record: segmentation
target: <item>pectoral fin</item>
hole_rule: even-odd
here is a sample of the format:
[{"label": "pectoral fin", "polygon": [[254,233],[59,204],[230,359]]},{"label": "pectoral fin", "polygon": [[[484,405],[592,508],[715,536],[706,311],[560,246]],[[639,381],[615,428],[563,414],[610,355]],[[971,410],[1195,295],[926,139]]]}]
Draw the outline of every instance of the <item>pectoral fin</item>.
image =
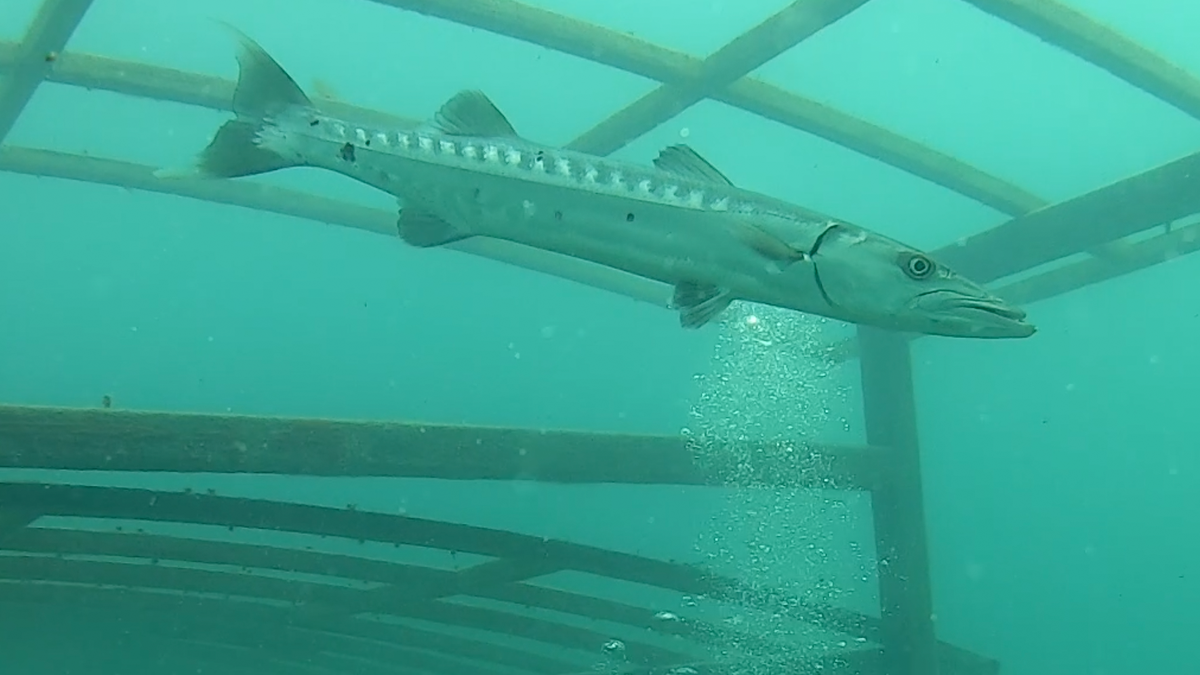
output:
[{"label": "pectoral fin", "polygon": [[736,238],[775,266],[778,271],[794,263],[810,260],[810,255],[806,252],[796,248],[775,236],[753,225],[746,223],[737,223],[732,225],[733,233]]},{"label": "pectoral fin", "polygon": [[437,247],[474,236],[472,233],[462,231],[435,215],[414,207],[406,207],[401,210],[397,224],[400,237],[407,243],[416,247]]},{"label": "pectoral fin", "polygon": [[714,286],[681,281],[675,288],[672,305],[680,311],[680,323],[683,328],[692,329],[700,328],[714,319],[731,304],[734,298],[729,292]]}]

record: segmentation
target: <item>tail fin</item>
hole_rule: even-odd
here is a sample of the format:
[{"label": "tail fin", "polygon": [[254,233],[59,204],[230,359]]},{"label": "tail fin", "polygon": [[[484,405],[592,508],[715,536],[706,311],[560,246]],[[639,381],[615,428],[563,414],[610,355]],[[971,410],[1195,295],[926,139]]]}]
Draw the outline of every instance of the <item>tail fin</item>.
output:
[{"label": "tail fin", "polygon": [[278,113],[292,106],[312,107],[312,102],[285,70],[255,41],[232,25],[225,24],[239,41],[239,52],[237,58],[239,65],[239,76],[233,98],[233,110],[240,118],[262,119]]},{"label": "tail fin", "polygon": [[298,165],[298,163],[259,145],[260,132],[271,124],[271,118],[293,107],[314,107],[310,100],[299,86],[275,60],[255,41],[233,26],[225,24],[239,42],[238,56],[239,74],[231,104],[238,118],[224,124],[207,147],[201,152],[194,167],[188,171],[163,170],[156,173],[162,177],[192,177],[231,178],[258,174]]}]

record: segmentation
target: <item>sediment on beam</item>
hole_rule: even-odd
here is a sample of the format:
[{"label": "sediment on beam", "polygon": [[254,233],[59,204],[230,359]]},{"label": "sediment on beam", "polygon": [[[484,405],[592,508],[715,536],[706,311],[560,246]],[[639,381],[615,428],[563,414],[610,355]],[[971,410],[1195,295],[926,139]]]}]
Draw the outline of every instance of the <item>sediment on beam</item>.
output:
[{"label": "sediment on beam", "polygon": [[61,51],[92,4],[92,0],[43,0],[21,42],[13,54],[13,68],[5,78],[0,79],[0,143],[5,138],[51,67],[57,55]]},{"label": "sediment on beam", "polygon": [[1115,30],[1056,0],[964,0],[976,7],[1085,60],[1193,116],[1200,119],[1200,79]]},{"label": "sediment on beam", "polygon": [[[702,470],[683,437],[386,422],[351,421],[67,408],[0,406],[0,466],[10,468],[284,474],[290,475],[419,477],[464,480],[534,480],[553,483],[594,483],[720,485],[721,457],[738,453],[708,453]],[[872,489],[886,472],[885,454],[875,449],[812,445],[798,459],[797,477],[773,474],[759,477],[764,485],[853,490]]]},{"label": "sediment on beam", "polygon": [[700,101],[710,93],[724,88],[848,14],[867,0],[798,0],[738,37],[705,59],[691,82],[664,84],[604,120],[571,142],[567,147],[598,155],[606,155],[626,145]]}]

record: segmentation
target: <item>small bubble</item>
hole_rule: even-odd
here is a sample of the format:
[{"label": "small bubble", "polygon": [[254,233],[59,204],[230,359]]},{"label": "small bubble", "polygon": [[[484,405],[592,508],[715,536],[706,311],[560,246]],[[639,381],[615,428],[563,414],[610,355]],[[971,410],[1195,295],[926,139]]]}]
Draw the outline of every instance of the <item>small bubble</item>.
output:
[{"label": "small bubble", "polygon": [[680,129],[679,134],[681,138],[688,138],[690,135],[690,130],[687,126]]},{"label": "small bubble", "polygon": [[622,661],[625,659],[626,647],[622,641],[615,639],[611,639],[604,643],[601,649],[602,653],[606,656],[610,663],[614,661]]},{"label": "small bubble", "polygon": [[655,618],[662,621],[679,621],[680,617],[672,612],[666,611],[661,611],[655,614]]}]

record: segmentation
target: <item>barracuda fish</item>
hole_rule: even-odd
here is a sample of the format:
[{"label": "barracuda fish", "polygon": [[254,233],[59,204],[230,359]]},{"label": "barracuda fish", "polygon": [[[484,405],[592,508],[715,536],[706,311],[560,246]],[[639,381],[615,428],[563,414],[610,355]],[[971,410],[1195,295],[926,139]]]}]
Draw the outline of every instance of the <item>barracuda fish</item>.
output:
[{"label": "barracuda fish", "polygon": [[462,91],[444,104],[430,123],[415,129],[371,128],[320,111],[284,69],[253,40],[234,29],[239,41],[239,76],[232,104],[237,118],[225,123],[199,157],[192,175],[230,179],[304,165],[338,172],[396,196],[403,203],[398,220],[399,236],[416,247],[435,247],[472,237],[491,237],[589,261],[669,284],[682,327],[698,328],[712,321],[735,300],[753,301],[850,322],[907,332],[974,338],[1023,338],[1036,332],[1022,312],[918,250],[878,234],[739,187],[687,145],[665,147],[649,168],[524,140],[494,104],[480,91]]}]

